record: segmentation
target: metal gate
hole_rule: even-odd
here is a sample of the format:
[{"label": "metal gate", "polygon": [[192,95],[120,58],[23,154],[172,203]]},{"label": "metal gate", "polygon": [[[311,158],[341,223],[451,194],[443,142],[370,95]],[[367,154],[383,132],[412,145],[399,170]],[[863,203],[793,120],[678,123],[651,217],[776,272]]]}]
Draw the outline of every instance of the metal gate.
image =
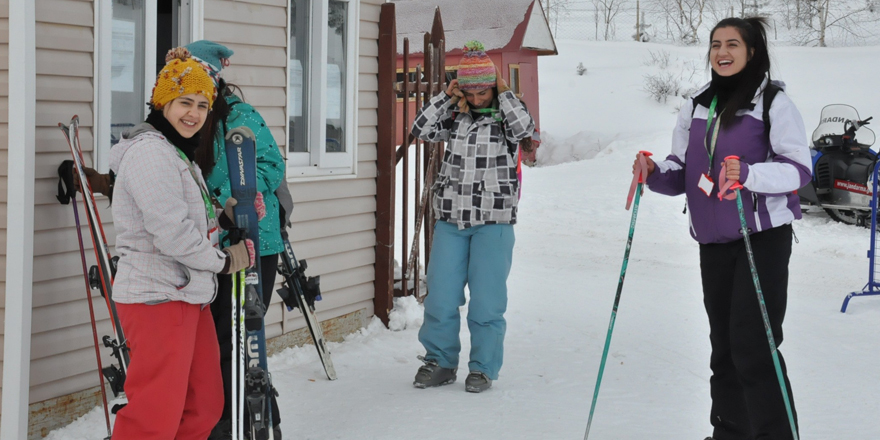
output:
[{"label": "metal gate", "polygon": [[[413,295],[420,299],[427,293],[420,289],[420,248],[424,249],[426,269],[433,235],[433,213],[431,209],[431,186],[439,170],[444,147],[443,143],[428,143],[412,137],[410,130],[417,109],[446,88],[444,32],[439,8],[436,9],[431,31],[424,34],[421,63],[410,54],[410,43],[408,38],[403,39],[403,50],[398,54],[395,9],[395,3],[384,3],[381,8],[379,27],[378,119],[377,160],[377,234],[374,312],[387,326],[389,313],[393,305],[393,297]],[[398,173],[401,179],[400,215],[396,212],[397,198],[396,190]],[[395,254],[399,257],[399,274],[394,270]],[[400,229],[400,247],[396,249],[395,236]],[[404,143],[398,145],[395,139],[399,132]],[[415,231],[409,228],[410,218],[414,219]],[[402,57],[402,68],[397,67],[399,57]],[[415,191],[409,191],[411,183]],[[415,153],[411,159],[410,150]]]}]

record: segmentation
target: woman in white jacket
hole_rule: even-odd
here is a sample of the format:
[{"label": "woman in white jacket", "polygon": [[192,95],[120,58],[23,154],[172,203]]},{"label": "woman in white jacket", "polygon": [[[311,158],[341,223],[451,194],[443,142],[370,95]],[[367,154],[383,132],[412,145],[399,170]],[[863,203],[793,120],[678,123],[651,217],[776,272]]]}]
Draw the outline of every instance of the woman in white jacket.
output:
[{"label": "woman in white jacket", "polygon": [[220,251],[217,243],[218,231],[214,205],[197,166],[192,160],[198,143],[198,131],[204,125],[217,92],[213,82],[200,63],[182,54],[169,62],[159,73],[150,103],[152,110],[145,123],[134,128],[111,151],[111,169],[116,173],[113,212],[117,235],[116,247],[120,257],[114,285],[114,300],[131,349],[131,362],[124,386],[129,404],[117,414],[113,439],[166,440],[204,440],[219,419],[223,406],[223,392],[219,362],[219,349],[209,304],[216,294],[216,273],[232,273],[254,263],[253,245],[246,241]]}]

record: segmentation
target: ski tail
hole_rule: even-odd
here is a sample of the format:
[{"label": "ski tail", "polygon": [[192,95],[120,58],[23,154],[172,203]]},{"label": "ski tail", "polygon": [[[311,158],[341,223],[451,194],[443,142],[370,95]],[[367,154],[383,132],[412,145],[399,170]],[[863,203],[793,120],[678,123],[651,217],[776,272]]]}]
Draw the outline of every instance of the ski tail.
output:
[{"label": "ski tail", "polygon": [[320,277],[306,277],[305,272],[307,266],[305,260],[298,262],[287,237],[283,237],[283,243],[286,251],[282,254],[278,269],[283,278],[283,286],[278,292],[288,309],[299,308],[306,320],[307,326],[314,342],[326,374],[329,380],[337,380],[337,375],[323,333],[322,327],[315,313],[314,302],[321,300],[320,289]]}]

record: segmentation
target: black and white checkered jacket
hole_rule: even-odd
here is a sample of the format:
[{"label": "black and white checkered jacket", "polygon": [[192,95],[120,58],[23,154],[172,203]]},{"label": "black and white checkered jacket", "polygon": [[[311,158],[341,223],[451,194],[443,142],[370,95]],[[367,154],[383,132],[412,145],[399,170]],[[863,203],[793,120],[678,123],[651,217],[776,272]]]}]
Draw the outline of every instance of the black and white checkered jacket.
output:
[{"label": "black and white checkered jacket", "polygon": [[516,148],[511,152],[508,147],[508,142],[514,145],[534,132],[534,121],[521,102],[512,92],[508,91],[498,95],[498,104],[501,121],[489,115],[476,115],[476,121],[473,114],[456,112],[457,108],[445,93],[441,93],[428,102],[416,115],[412,131],[413,136],[428,142],[447,142],[440,173],[432,188],[434,193],[432,203],[436,219],[454,223],[461,229],[483,224],[515,224],[519,186],[516,173]]}]

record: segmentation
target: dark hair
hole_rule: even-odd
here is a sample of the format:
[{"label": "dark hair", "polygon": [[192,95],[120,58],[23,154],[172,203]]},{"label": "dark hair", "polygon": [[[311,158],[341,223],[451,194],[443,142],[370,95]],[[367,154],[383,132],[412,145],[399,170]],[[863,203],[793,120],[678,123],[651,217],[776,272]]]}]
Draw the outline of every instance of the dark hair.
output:
[{"label": "dark hair", "polygon": [[724,109],[728,110],[721,115],[720,121],[723,127],[728,127],[735,117],[737,110],[747,106],[755,96],[755,92],[766,77],[769,82],[771,65],[767,43],[766,33],[767,19],[763,17],[755,17],[741,18],[731,17],[719,21],[712,30],[710,34],[710,47],[706,62],[711,66],[711,53],[712,39],[717,29],[721,28],[732,27],[737,29],[746,47],[746,51],[751,54],[742,72],[742,77],[737,86],[725,104]]},{"label": "dark hair", "polygon": [[226,97],[236,94],[244,101],[243,93],[238,85],[227,83],[222,77],[219,81],[219,88],[218,95],[213,104],[209,118],[200,131],[200,143],[195,153],[195,161],[199,166],[205,179],[210,174],[216,163],[216,159],[214,153],[214,146],[215,140],[220,136],[219,127],[224,123],[229,115],[231,109],[226,100]]}]

